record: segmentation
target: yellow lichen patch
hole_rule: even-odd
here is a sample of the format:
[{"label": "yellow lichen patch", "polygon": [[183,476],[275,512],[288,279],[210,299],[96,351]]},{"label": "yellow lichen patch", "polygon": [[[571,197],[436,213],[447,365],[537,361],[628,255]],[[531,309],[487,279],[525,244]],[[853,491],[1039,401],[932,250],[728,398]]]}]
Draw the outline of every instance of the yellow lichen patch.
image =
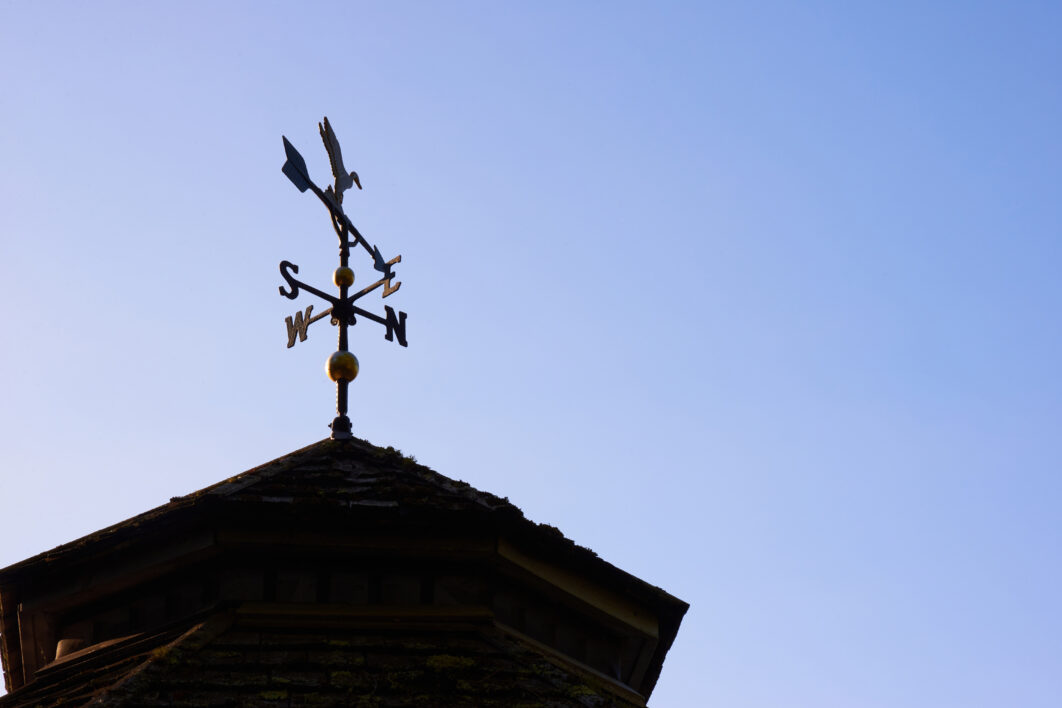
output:
[{"label": "yellow lichen patch", "polygon": [[600,694],[585,684],[578,684],[568,688],[566,692],[570,697],[576,698],[588,696],[595,696]]},{"label": "yellow lichen patch", "polygon": [[342,670],[329,673],[329,683],[335,687],[351,689],[357,683],[355,675],[349,671]]},{"label": "yellow lichen patch", "polygon": [[266,691],[259,692],[260,699],[272,701],[277,700],[285,700],[288,696],[288,692],[285,690],[270,690]]},{"label": "yellow lichen patch", "polygon": [[427,664],[430,668],[438,670],[460,668],[467,668],[475,665],[475,661],[471,658],[448,655],[434,655],[427,658]]},{"label": "yellow lichen patch", "polygon": [[386,682],[393,690],[406,690],[408,686],[421,679],[423,672],[419,671],[394,671],[386,675]]}]

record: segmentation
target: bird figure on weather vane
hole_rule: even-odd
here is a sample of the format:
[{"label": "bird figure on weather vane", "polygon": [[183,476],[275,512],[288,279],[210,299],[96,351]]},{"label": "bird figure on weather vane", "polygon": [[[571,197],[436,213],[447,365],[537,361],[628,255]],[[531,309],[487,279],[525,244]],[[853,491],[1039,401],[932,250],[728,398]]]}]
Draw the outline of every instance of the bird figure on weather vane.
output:
[{"label": "bird figure on weather vane", "polygon": [[[356,324],[358,315],[386,327],[385,338],[406,347],[406,313],[384,306],[385,314],[381,316],[358,307],[353,303],[382,286],[382,297],[386,298],[399,290],[402,282],[394,282],[393,266],[401,261],[401,255],[385,261],[378,247],[370,245],[345,214],[342,205],[344,192],[352,186],[362,187],[357,172],[346,172],[338,140],[326,116],[319,128],[330,162],[335,182],[322,190],[311,180],[303,157],[286,138],[282,136],[286,157],[282,171],[301,192],[312,191],[327,208],[333,228],[339,239],[340,263],[333,276],[333,281],[339,290],[338,296],[331,295],[293,278],[300,268],[287,260],[280,262],[280,272],[288,287],[279,286],[279,294],[294,300],[302,289],[328,302],[331,307],[314,315],[313,305],[286,318],[288,348],[293,347],[296,341],[306,341],[308,326],[330,314],[331,323],[339,328],[338,349],[328,360],[325,371],[337,385],[337,414],[331,425],[333,439],[347,439],[352,437],[350,420],[347,415],[348,384],[358,375],[359,361],[348,349],[348,327]],[[348,293],[355,280],[355,274],[348,264],[351,246],[361,246],[373,260],[373,268],[381,274],[375,282],[352,294]]]}]

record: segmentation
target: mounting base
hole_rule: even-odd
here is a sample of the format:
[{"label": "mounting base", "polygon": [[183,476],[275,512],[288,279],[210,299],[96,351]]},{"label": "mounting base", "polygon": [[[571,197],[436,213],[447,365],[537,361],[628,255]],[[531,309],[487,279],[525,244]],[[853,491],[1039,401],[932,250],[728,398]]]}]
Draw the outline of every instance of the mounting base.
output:
[{"label": "mounting base", "polygon": [[340,415],[335,418],[329,427],[332,429],[331,439],[337,440],[344,439],[349,439],[353,438],[352,431],[352,425],[350,419],[345,415]]}]

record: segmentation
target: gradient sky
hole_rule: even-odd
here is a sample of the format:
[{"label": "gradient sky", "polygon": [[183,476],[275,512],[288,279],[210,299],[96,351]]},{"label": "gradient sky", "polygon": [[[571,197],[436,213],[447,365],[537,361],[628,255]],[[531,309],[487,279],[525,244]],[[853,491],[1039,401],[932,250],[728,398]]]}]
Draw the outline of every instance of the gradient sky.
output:
[{"label": "gradient sky", "polygon": [[297,262],[302,280],[326,284],[336,261],[335,239],[320,204],[281,175],[283,133],[299,148],[321,184],[330,172],[315,124],[328,115],[365,190],[347,196],[347,213],[384,255],[402,254],[402,290],[387,302],[408,313],[408,350],[387,341],[371,322],[351,330],[362,373],[351,389],[355,433],[511,501],[611,562],[692,603],[650,704],[742,708],[1062,706],[1062,319],[1062,5],[1025,2],[731,2],[64,3],[0,2],[0,280],[5,298],[0,375],[0,567],[16,562],[325,437],[335,394],[322,368],[335,343],[325,321],[289,351],[282,319],[315,300],[280,298],[278,261]]}]

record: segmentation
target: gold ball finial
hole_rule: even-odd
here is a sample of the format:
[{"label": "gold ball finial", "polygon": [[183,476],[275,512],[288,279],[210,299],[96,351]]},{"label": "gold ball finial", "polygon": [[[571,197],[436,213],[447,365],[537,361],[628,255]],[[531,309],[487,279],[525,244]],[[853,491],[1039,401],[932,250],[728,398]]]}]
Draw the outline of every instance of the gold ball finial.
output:
[{"label": "gold ball finial", "polygon": [[359,364],[358,360],[354,354],[348,351],[337,351],[330,356],[326,365],[326,370],[330,379],[337,382],[341,380],[350,381],[354,380],[357,376],[359,371]]},{"label": "gold ball finial", "polygon": [[348,267],[340,267],[335,270],[333,277],[334,283],[341,287],[353,285],[355,278],[353,270]]}]

